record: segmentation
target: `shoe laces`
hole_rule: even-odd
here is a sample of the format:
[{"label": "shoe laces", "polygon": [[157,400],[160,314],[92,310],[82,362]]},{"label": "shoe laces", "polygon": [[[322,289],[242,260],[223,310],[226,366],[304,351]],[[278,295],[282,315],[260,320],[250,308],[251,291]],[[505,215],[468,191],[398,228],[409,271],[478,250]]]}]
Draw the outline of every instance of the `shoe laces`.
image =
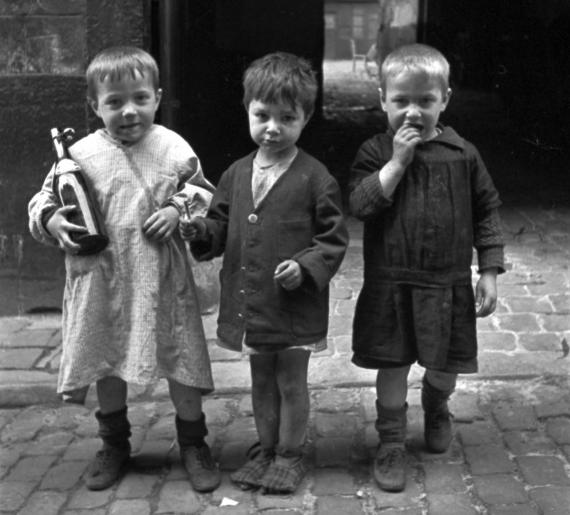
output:
[{"label": "shoe laces", "polygon": [[392,468],[394,464],[402,459],[403,449],[400,447],[393,447],[385,449],[385,453],[382,457],[382,465],[389,468]]},{"label": "shoe laces", "polygon": [[211,455],[210,448],[206,445],[204,445],[199,447],[193,446],[190,447],[185,450],[185,453],[189,454],[199,462],[202,467],[207,469],[211,469],[215,468],[215,463]]}]

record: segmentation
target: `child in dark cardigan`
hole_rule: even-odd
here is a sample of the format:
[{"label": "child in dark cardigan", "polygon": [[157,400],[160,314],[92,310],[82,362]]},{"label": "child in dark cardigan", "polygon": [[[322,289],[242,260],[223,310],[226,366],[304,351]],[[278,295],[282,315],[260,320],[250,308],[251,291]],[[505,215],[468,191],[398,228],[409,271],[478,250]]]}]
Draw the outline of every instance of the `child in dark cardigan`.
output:
[{"label": "child in dark cardigan", "polygon": [[339,187],[324,165],[297,147],[296,143],[313,111],[317,88],[314,72],[306,61],[291,54],[274,53],[253,62],[244,75],[244,105],[247,110],[251,136],[258,149],[230,166],[221,178],[206,218],[195,218],[181,228],[182,236],[192,241],[192,251],[198,259],[208,259],[224,253],[221,275],[221,298],[218,325],[219,345],[238,351],[244,348],[250,357],[253,409],[259,440],[248,452],[248,461],[230,477],[243,489],[262,487],[266,493],[286,493],[295,491],[305,474],[302,452],[309,412],[307,373],[310,353],[326,349],[329,303],[328,284],[340,265],[348,242],[347,230],[344,224]]}]

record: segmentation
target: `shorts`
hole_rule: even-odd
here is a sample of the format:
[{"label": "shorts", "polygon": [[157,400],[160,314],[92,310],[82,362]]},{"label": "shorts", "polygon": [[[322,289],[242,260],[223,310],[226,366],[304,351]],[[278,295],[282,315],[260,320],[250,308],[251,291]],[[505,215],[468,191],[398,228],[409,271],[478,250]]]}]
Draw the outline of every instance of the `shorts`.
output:
[{"label": "shorts", "polygon": [[477,373],[477,348],[475,306],[473,289],[470,284],[433,288],[407,284],[381,283],[372,288],[364,286],[358,298],[353,326],[353,363],[360,367],[374,369],[407,366],[416,362],[425,368],[451,373]]}]

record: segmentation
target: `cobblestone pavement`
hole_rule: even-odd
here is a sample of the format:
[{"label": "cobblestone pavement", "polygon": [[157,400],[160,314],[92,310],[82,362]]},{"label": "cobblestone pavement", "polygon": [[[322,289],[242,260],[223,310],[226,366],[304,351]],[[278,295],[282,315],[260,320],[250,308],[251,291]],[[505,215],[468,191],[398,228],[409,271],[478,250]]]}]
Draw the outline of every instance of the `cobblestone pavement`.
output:
[{"label": "cobblestone pavement", "polygon": [[[133,426],[133,459],[129,470],[118,486],[102,492],[88,492],[81,477],[98,446],[94,418],[95,402],[91,391],[86,406],[61,405],[55,399],[55,380],[60,350],[59,318],[55,315],[0,319],[0,348],[2,368],[0,378],[0,513],[29,514],[237,514],[298,514],[471,515],[570,515],[570,390],[568,344],[570,337],[570,210],[508,207],[503,210],[508,245],[507,254],[509,272],[499,279],[500,302],[496,314],[478,322],[480,345],[480,373],[461,377],[450,405],[455,417],[455,438],[448,453],[436,455],[424,451],[419,387],[422,370],[414,367],[410,376],[408,445],[409,451],[408,483],[405,492],[387,495],[376,487],[369,470],[377,439],[374,429],[374,372],[358,369],[350,363],[351,320],[362,272],[360,225],[351,221],[351,247],[331,291],[331,319],[328,351],[313,356],[310,363],[311,415],[306,449],[309,473],[296,494],[291,496],[272,496],[239,491],[230,484],[227,473],[241,464],[245,451],[256,439],[248,388],[250,373],[245,359],[211,345],[216,393],[207,397],[204,406],[210,430],[208,438],[224,472],[223,485],[210,495],[194,494],[179,463],[174,433],[174,414],[164,381],[149,389],[132,389],[128,415]],[[208,335],[214,336],[215,315],[204,316]]]}]

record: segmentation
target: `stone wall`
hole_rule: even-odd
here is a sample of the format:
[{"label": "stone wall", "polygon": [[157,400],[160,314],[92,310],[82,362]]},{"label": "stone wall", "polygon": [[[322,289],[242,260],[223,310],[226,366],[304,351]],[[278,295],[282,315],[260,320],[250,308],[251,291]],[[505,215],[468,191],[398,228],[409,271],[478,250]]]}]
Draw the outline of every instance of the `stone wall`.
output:
[{"label": "stone wall", "polygon": [[83,75],[87,62],[98,51],[104,47],[116,44],[131,44],[143,46],[149,42],[146,11],[148,2],[144,0],[124,0],[120,2],[105,0],[0,0],[0,146],[2,153],[0,168],[0,198],[2,202],[0,213],[0,274],[4,277],[8,275],[56,276],[63,277],[63,262],[58,250],[42,247],[29,237],[27,227],[27,204],[32,195],[38,191],[53,161],[49,131],[52,126],[74,126],[78,137],[85,135],[98,122],[87,110]]}]

